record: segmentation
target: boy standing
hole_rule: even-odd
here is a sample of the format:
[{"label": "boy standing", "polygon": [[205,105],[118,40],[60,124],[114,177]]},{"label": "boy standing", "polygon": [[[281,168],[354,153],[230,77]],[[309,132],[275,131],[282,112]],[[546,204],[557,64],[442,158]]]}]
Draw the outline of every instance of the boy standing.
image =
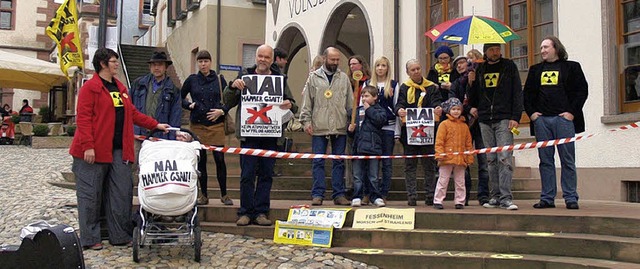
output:
[{"label": "boy standing", "polygon": [[[378,91],[376,87],[368,85],[362,89],[361,100],[363,105],[357,108],[357,114],[356,123],[350,124],[348,128],[349,134],[354,136],[353,149],[352,148],[353,155],[369,155],[376,156],[382,154],[382,127],[387,123],[386,112],[377,101]],[[370,189],[367,194],[376,206],[384,208],[385,204],[379,190],[377,177],[379,159],[373,159],[363,160],[357,159],[353,159],[354,189],[354,196],[351,205],[355,207],[361,206],[363,195],[363,185],[368,184]]]}]

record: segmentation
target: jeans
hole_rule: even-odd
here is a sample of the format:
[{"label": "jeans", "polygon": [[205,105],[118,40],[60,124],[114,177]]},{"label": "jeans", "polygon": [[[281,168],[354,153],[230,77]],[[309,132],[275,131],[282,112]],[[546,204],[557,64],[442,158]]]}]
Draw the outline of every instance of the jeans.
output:
[{"label": "jeans", "polygon": [[[378,189],[382,197],[387,197],[390,189],[392,177],[392,168],[393,166],[392,159],[381,159],[382,173],[382,178],[379,182]],[[382,155],[388,156],[393,155],[394,146],[395,144],[394,131],[383,130],[383,134],[382,138],[383,142],[383,151]]]},{"label": "jeans", "polygon": [[[436,181],[435,173],[436,163],[435,159],[432,157],[426,157],[418,159],[422,162],[422,164],[424,171],[425,183],[426,201],[433,200],[434,196]],[[405,158],[405,181],[408,198],[416,198],[417,189],[416,174],[418,158]],[[414,146],[403,144],[404,148],[404,155],[433,154],[435,151],[433,145],[425,146]]]},{"label": "jeans", "polygon": [[[477,198],[480,202],[483,198],[489,199],[489,176],[487,160],[487,154],[476,154],[476,159],[478,166],[478,189]],[[484,144],[481,133],[479,125],[475,123],[470,129],[471,134],[475,149],[480,149],[484,148]],[[471,188],[471,180],[470,169],[471,168],[467,167],[465,173],[465,178],[466,196],[468,200]]]},{"label": "jeans", "polygon": [[369,193],[366,194],[370,196],[370,200],[373,201],[378,198],[382,198],[378,188],[379,184],[378,179],[378,166],[379,160],[374,159],[368,160],[359,160],[355,159],[351,161],[353,165],[354,185],[354,193],[353,198],[363,198],[363,188],[366,182],[370,182],[369,187]]},{"label": "jeans", "polygon": [[[312,149],[314,154],[326,154],[328,143],[331,142],[331,154],[337,155],[341,155],[345,153],[346,141],[346,135],[331,135],[327,136],[312,136]],[[317,158],[312,160],[312,166],[313,184],[311,192],[312,197],[317,197],[324,198],[324,193],[326,189],[325,182],[325,159]],[[343,160],[334,159],[332,162],[332,199],[345,195],[344,178],[345,165]]]},{"label": "jeans", "polygon": [[[570,203],[578,201],[577,186],[577,176],[575,164],[575,147],[574,143],[556,145],[561,163],[561,185],[565,202]],[[569,138],[575,136],[575,130],[573,122],[566,119],[560,116],[539,116],[534,123],[536,141],[543,141],[564,138]],[[555,147],[551,146],[537,149],[540,161],[539,167],[542,185],[541,200],[553,205],[557,191],[555,162],[554,158],[555,152]]]},{"label": "jeans", "polygon": [[[513,200],[511,189],[512,185],[513,164],[512,161],[513,151],[504,151],[499,153],[486,153],[487,157],[489,173],[489,181],[491,198],[496,198],[502,203]],[[480,122],[480,126],[485,147],[490,147],[513,145],[513,135],[508,128],[509,124],[509,119],[493,123],[486,123]]]},{"label": "jeans", "polygon": [[[262,214],[268,215],[270,207],[270,195],[273,179],[273,171],[276,158],[268,158],[249,155],[240,155],[241,172],[240,193],[240,208],[238,211],[238,216],[248,216],[253,219],[257,217],[257,215]],[[277,138],[262,138],[250,137],[241,142],[241,148],[249,148],[271,150],[277,150]],[[257,172],[257,184],[255,183]]]}]

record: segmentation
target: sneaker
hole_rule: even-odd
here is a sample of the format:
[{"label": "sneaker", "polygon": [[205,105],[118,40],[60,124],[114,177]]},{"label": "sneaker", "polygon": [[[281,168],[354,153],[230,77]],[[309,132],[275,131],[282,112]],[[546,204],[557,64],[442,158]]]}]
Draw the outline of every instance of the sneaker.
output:
[{"label": "sneaker", "polygon": [[199,194],[197,200],[197,205],[205,205],[209,203],[208,197],[205,196],[201,194]]},{"label": "sneaker", "polygon": [[312,205],[317,206],[322,205],[323,203],[323,198],[319,197],[313,197],[312,201]]},{"label": "sneaker", "polygon": [[375,200],[373,204],[377,206],[378,207],[384,207],[385,205],[385,203],[383,199],[382,198],[379,198],[375,199]]},{"label": "sneaker", "polygon": [[579,209],[579,206],[577,202],[570,202],[566,203],[566,208],[569,209],[575,210]]},{"label": "sneaker", "polygon": [[534,208],[539,209],[550,208],[554,208],[556,207],[554,203],[549,203],[545,201],[541,200],[539,202],[533,205]]},{"label": "sneaker", "polygon": [[268,219],[266,215],[264,214],[259,214],[254,221],[255,224],[262,226],[270,226],[272,225],[272,221]]},{"label": "sneaker", "polygon": [[351,203],[350,201],[345,198],[345,196],[340,196],[334,199],[334,204],[337,205],[350,205]]},{"label": "sneaker", "polygon": [[100,243],[96,243],[96,244],[89,246],[85,246],[84,249],[88,249],[95,250],[95,251],[102,250],[104,248],[102,244]]},{"label": "sneaker", "polygon": [[362,203],[361,199],[357,198],[356,198],[352,200],[351,205],[353,207],[359,207],[363,204]]},{"label": "sneaker", "polygon": [[489,203],[490,200],[486,197],[482,197],[477,201],[479,201],[479,205],[482,206],[486,203]]},{"label": "sneaker", "polygon": [[368,195],[365,195],[362,200],[361,203],[363,205],[368,205],[370,203],[370,199]]},{"label": "sneaker", "polygon": [[417,206],[417,203],[415,198],[410,197],[409,199],[408,197],[408,206]]},{"label": "sneaker", "polygon": [[441,204],[433,204],[433,207],[436,209],[440,210],[444,209],[443,205]]},{"label": "sneaker", "polygon": [[229,195],[224,195],[226,196],[221,197],[220,201],[225,205],[229,206],[234,204],[233,203],[232,199],[227,196]]},{"label": "sneaker", "polygon": [[464,205],[460,204],[456,204],[455,207],[455,209],[463,209],[464,207]]},{"label": "sneaker", "polygon": [[513,204],[514,203],[510,200],[506,200],[500,204],[500,208],[508,210],[516,210],[518,209],[517,205]]},{"label": "sneaker", "polygon": [[241,216],[240,216],[236,222],[236,225],[239,226],[245,226],[249,225],[251,221],[249,217],[245,215]]},{"label": "sneaker", "polygon": [[492,198],[490,200],[482,205],[485,208],[498,208],[499,206],[499,204],[497,200],[498,199]]}]

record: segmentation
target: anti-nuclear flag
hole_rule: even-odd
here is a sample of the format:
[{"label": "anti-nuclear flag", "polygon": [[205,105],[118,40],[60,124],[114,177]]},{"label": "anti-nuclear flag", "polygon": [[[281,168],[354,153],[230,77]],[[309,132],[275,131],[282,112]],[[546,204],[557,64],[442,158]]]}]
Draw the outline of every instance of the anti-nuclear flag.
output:
[{"label": "anti-nuclear flag", "polygon": [[67,69],[74,65],[84,69],[83,55],[81,51],[81,46],[78,27],[78,20],[76,4],[76,0],[65,0],[65,2],[60,6],[56,12],[56,14],[46,29],[46,34],[55,41],[58,47],[58,55],[62,72],[68,77]]}]

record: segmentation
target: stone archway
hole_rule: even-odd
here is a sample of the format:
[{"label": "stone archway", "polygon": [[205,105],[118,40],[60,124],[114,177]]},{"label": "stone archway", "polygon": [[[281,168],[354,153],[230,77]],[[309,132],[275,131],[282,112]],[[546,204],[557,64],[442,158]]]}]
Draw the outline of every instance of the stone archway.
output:
[{"label": "stone archway", "polygon": [[302,27],[296,23],[291,23],[283,28],[283,30],[276,44],[277,47],[282,49],[288,53],[288,62],[285,68],[285,74],[287,74],[288,78],[287,82],[296,101],[300,106],[302,103],[302,97],[301,93],[308,76],[308,72],[311,61],[315,55],[312,56],[309,51],[307,44],[307,38]]},{"label": "stone archway", "polygon": [[[343,4],[337,5],[331,13],[324,30],[319,53],[329,46],[335,46],[347,57],[357,54],[362,55],[370,64],[372,53],[372,43],[370,22],[365,10],[359,1],[345,1]],[[342,63],[346,68],[346,62]],[[342,65],[341,69],[346,70]]]}]

